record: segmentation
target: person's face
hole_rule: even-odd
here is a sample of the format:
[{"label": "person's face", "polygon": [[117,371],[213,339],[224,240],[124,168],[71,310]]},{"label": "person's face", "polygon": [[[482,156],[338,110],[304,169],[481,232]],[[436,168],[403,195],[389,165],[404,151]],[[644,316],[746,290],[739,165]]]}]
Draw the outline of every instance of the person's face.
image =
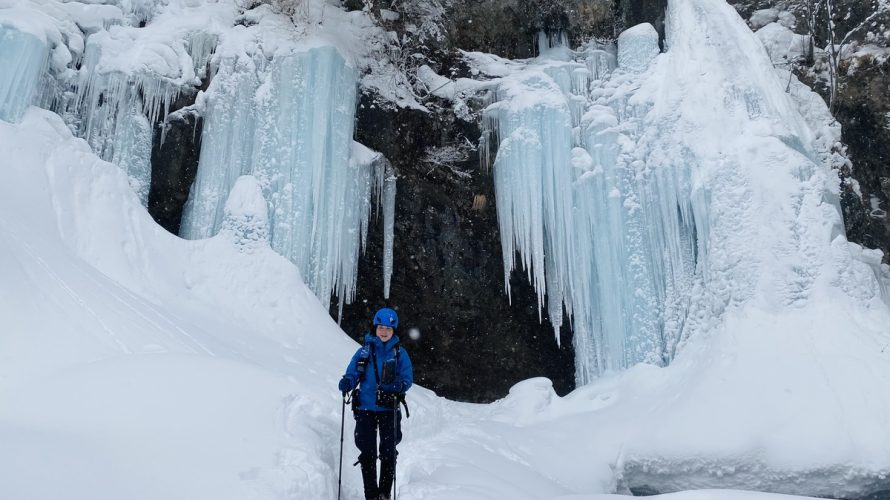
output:
[{"label": "person's face", "polygon": [[376,328],[376,335],[384,342],[388,341],[392,337],[394,332],[393,328],[382,325],[378,325]]}]

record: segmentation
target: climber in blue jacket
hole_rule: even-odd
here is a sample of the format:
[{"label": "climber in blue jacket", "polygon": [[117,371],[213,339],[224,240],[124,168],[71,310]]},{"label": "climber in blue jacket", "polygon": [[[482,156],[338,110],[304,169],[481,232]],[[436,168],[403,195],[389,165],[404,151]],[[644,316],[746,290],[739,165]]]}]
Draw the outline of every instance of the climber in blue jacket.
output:
[{"label": "climber in blue jacket", "polygon": [[[360,453],[359,457],[366,499],[389,500],[394,480],[397,454],[396,446],[402,439],[400,403],[404,404],[404,394],[413,384],[413,370],[409,356],[399,344],[399,337],[393,333],[398,326],[398,315],[393,309],[381,308],[374,316],[375,335],[366,332],[363,346],[353,356],[339,384],[339,390],[345,394],[352,391],[352,407],[356,423],[354,435],[356,445]],[[377,480],[377,456],[381,462],[379,484]],[[377,434],[379,430],[380,438],[378,455]]]}]

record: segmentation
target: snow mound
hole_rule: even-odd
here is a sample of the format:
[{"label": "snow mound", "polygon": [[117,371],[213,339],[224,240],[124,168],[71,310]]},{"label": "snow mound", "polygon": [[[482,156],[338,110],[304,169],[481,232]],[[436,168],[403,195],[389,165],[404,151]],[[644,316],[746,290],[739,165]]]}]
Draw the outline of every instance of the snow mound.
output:
[{"label": "snow mound", "polygon": [[224,208],[224,215],[221,225],[220,234],[224,237],[229,238],[241,251],[250,252],[258,246],[269,244],[269,225],[268,208],[259,183],[254,176],[245,175],[238,178],[230,192]]},{"label": "snow mound", "polygon": [[618,38],[618,52],[617,59],[619,67],[629,71],[639,72],[645,70],[653,59],[660,53],[658,33],[650,23],[643,23],[623,31]]}]

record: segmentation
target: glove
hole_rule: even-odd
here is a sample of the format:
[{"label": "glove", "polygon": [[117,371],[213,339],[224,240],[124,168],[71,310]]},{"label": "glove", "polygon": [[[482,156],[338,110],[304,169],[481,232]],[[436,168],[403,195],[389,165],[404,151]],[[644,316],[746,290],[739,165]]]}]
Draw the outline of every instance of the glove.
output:
[{"label": "glove", "polygon": [[381,391],[389,393],[399,393],[404,392],[404,385],[402,381],[397,380],[391,383],[385,384],[380,384],[379,387]]},{"label": "glove", "polygon": [[351,391],[355,386],[355,382],[353,378],[346,375],[344,375],[339,382],[338,387],[341,393],[345,393]]}]

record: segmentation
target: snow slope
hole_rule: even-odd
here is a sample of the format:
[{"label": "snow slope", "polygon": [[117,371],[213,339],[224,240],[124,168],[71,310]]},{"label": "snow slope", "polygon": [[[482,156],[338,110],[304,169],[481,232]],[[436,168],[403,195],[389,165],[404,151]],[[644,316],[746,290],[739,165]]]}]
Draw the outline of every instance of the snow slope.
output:
[{"label": "snow slope", "polygon": [[[338,398],[331,390],[350,345],[303,284],[291,264],[264,246],[243,254],[225,235],[199,242],[186,242],[164,232],[143,210],[119,168],[95,158],[84,142],[73,138],[57,116],[32,108],[19,127],[0,123],[4,160],[0,211],[3,323],[0,422],[5,445],[0,453],[1,498],[31,498],[249,498],[253,491],[285,491],[300,479],[300,490],[321,498],[330,492],[334,455],[327,444],[336,426]],[[306,346],[317,341],[326,347],[305,355]]]},{"label": "snow slope", "polygon": [[[10,152],[0,172],[0,248],[4,278],[0,284],[3,323],[0,404],[0,497],[14,499],[334,498],[340,399],[333,387],[354,345],[336,328],[290,264],[259,241],[246,246],[234,230],[208,240],[184,241],[165,233],[144,213],[123,172],[91,154],[83,141],[73,138],[56,115],[32,107],[20,125],[0,124],[0,147]],[[631,371],[619,390],[612,379],[557,399],[547,380],[532,380],[517,386],[509,398],[490,406],[445,402],[419,387],[412,390],[413,415],[407,422],[399,475],[401,499],[576,498],[566,495],[615,491],[616,444],[635,426],[615,425],[642,408],[629,403],[618,414],[605,411],[626,392],[631,403],[653,384],[659,369]],[[227,227],[244,227],[245,214],[261,212],[251,200],[251,183],[245,178],[231,204]],[[358,473],[348,465],[357,453],[347,439],[345,489],[350,498],[358,497]]]}]

